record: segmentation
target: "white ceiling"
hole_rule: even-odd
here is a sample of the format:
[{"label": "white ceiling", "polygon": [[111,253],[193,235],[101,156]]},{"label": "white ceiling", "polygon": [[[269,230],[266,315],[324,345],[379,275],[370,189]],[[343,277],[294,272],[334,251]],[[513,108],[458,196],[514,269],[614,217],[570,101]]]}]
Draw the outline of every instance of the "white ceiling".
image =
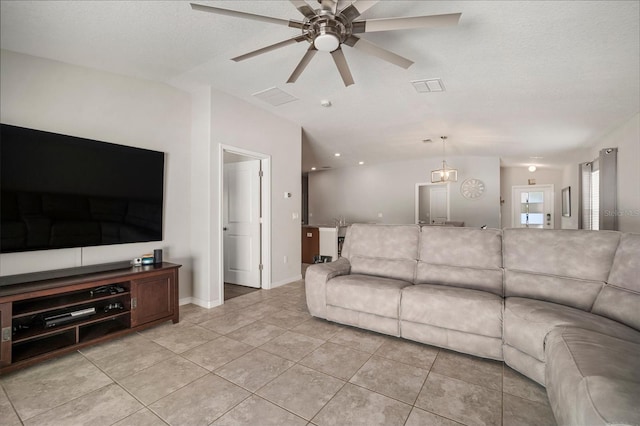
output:
[{"label": "white ceiling", "polygon": [[[236,64],[230,58],[298,34],[298,29],[193,11],[187,1],[1,1],[0,41],[4,49],[142,78],[166,82],[187,90],[205,84],[236,96],[304,127],[303,172],[314,166],[348,167],[364,160],[367,164],[441,155],[440,135],[448,135],[447,155],[499,156],[505,165],[535,164],[552,168],[572,161],[576,151],[593,145],[602,136],[640,111],[640,1],[381,1],[362,15],[363,19],[462,12],[459,26],[363,34],[364,38],[416,62],[408,71],[345,46],[344,51],[356,83],[346,89],[328,53],[319,52],[295,84],[285,83],[309,45],[305,41]],[[199,3],[288,19],[303,20],[290,1],[265,1],[203,1]],[[275,86],[300,99],[274,108],[250,95]],[[416,93],[410,80],[440,77],[447,91],[438,93]],[[330,99],[333,106],[326,109],[319,104],[322,99]],[[428,145],[421,142],[427,137],[437,142]]]}]

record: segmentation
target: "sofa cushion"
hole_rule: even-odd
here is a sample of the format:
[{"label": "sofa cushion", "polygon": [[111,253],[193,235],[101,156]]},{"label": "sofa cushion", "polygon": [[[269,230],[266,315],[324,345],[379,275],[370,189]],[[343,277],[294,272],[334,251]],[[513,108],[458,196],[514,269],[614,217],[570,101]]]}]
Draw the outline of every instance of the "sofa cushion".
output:
[{"label": "sofa cushion", "polygon": [[347,251],[342,255],[348,258],[351,264],[351,273],[371,275],[398,279],[413,282],[417,262],[419,227],[412,225],[389,225],[355,224],[349,228],[346,238],[348,242]]},{"label": "sofa cushion", "polygon": [[355,311],[368,313],[390,318],[399,318],[400,297],[402,289],[413,284],[408,282],[386,278],[354,274],[337,276],[328,282],[326,288],[327,305],[330,305]]},{"label": "sofa cushion", "polygon": [[504,322],[504,342],[509,345],[541,361],[545,361],[544,352],[545,339],[550,331],[559,326],[573,326],[607,334],[623,339],[640,343],[640,332],[622,324],[604,317],[566,306],[532,299],[511,297],[505,299]]},{"label": "sofa cushion", "polygon": [[420,284],[404,288],[401,302],[400,315],[401,320],[430,325],[484,336],[501,338],[502,334],[502,313],[503,299],[496,295],[486,292],[475,290],[435,285]]},{"label": "sofa cushion", "polygon": [[637,407],[640,393],[640,344],[627,341],[592,331],[576,328],[561,328],[554,329],[549,335],[545,351],[547,360],[546,373],[547,390],[554,414],[559,424],[592,425],[640,425],[640,411]]},{"label": "sofa cushion", "polygon": [[445,227],[423,226],[420,234],[419,259],[415,283],[440,284],[487,291],[503,296],[502,247],[501,231],[493,229],[451,228]]},{"label": "sofa cushion", "polygon": [[610,271],[621,233],[612,231],[553,230],[507,229],[503,234],[505,279],[505,296],[510,297],[526,297],[567,305],[586,310],[590,310]]},{"label": "sofa cushion", "polygon": [[595,301],[592,312],[618,321],[640,330],[640,287],[640,262],[639,258],[640,248],[640,234],[623,234],[616,252],[611,271],[606,285]]}]

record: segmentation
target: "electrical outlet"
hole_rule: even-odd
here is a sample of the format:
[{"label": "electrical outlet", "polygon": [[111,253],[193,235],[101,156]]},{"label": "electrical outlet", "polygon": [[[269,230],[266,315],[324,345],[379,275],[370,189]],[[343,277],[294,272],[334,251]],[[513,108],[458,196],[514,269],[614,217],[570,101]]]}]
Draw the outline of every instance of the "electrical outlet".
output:
[{"label": "electrical outlet", "polygon": [[378,218],[382,218],[383,217],[383,213],[379,212],[381,213],[378,213]]},{"label": "electrical outlet", "polygon": [[288,256],[285,255],[284,258],[284,262],[285,264],[288,263]]}]

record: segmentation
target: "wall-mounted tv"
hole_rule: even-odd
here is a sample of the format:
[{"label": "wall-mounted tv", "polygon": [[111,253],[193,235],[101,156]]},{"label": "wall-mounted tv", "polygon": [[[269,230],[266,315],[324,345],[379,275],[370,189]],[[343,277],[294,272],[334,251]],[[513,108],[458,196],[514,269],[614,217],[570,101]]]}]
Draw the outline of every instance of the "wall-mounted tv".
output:
[{"label": "wall-mounted tv", "polygon": [[165,153],[14,126],[1,123],[0,131],[0,252],[5,253],[76,247],[81,247],[162,240]]}]

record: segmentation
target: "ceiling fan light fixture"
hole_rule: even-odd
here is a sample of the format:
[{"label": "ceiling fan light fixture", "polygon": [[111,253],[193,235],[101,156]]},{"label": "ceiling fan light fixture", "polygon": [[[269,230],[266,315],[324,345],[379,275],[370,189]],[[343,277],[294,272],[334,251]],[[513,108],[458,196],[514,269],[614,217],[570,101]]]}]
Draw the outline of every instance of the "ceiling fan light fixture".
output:
[{"label": "ceiling fan light fixture", "polygon": [[340,43],[337,35],[328,32],[317,35],[314,41],[314,47],[320,51],[331,52],[335,50],[339,47]]}]

